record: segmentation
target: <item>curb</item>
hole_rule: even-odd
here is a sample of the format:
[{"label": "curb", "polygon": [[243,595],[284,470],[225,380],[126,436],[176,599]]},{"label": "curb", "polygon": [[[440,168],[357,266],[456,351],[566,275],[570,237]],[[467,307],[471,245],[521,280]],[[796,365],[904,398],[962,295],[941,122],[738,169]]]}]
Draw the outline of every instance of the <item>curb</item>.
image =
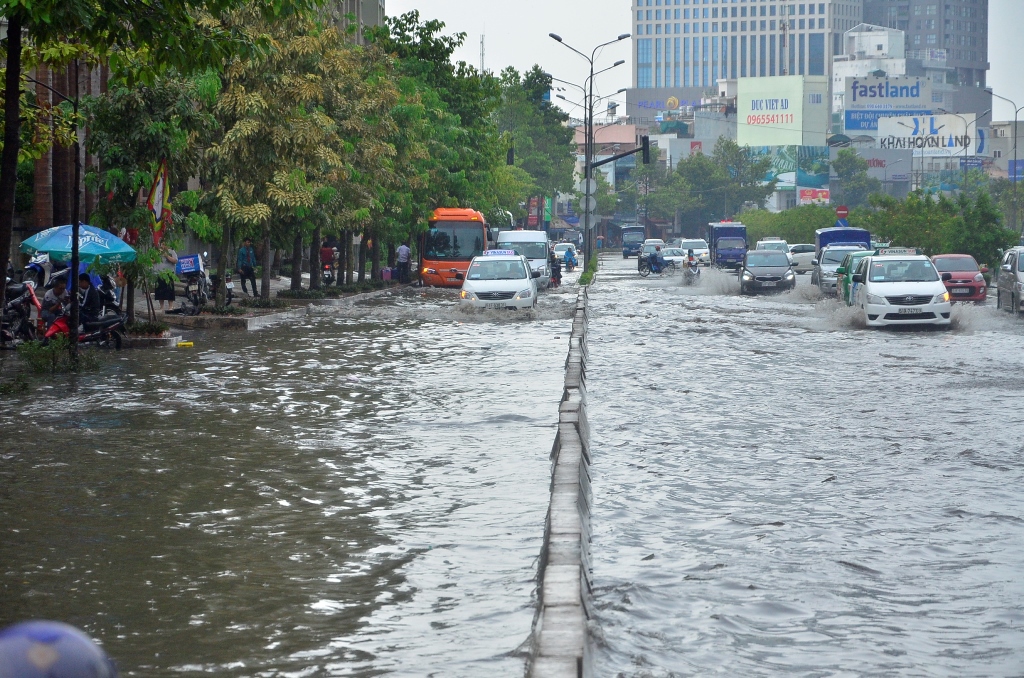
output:
[{"label": "curb", "polygon": [[540,600],[533,636],[533,652],[528,675],[532,678],[582,678],[592,676],[591,662],[587,645],[587,621],[590,616],[589,600],[592,589],[592,569],[590,561],[590,507],[592,498],[590,475],[590,432],[586,412],[586,348],[588,285],[578,293],[565,368],[564,390],[559,409],[559,424],[552,450],[551,496],[539,566]]}]

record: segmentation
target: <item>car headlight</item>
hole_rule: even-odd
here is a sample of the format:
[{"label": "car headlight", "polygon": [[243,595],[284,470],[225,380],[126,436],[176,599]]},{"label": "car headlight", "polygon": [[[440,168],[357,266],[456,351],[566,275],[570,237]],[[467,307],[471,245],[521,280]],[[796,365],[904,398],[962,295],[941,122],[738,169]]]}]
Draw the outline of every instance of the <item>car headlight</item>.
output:
[{"label": "car headlight", "polygon": [[876,295],[868,293],[866,296],[866,303],[870,304],[879,305],[884,305],[888,303],[883,296]]},{"label": "car headlight", "polygon": [[949,292],[945,292],[936,295],[934,299],[934,303],[944,303],[949,301],[950,297]]},{"label": "car headlight", "polygon": [[985,279],[983,274],[979,273],[974,277],[974,282],[983,282]]},{"label": "car headlight", "polygon": [[422,272],[425,274],[435,275],[437,274],[437,270],[432,268],[423,268]]},{"label": "car headlight", "polygon": [[837,273],[834,271],[824,271],[823,274],[825,278],[837,278]]},{"label": "car headlight", "polygon": [[742,274],[742,280],[747,281],[753,281],[754,277],[749,271],[745,270],[744,270]]},{"label": "car headlight", "polygon": [[795,274],[792,270],[788,270],[785,274],[784,278],[788,279],[792,279],[795,278]]},{"label": "car headlight", "polygon": [[463,300],[472,301],[477,299],[477,296],[471,291],[470,291],[464,289],[460,291],[460,295]]},{"label": "car headlight", "polygon": [[517,299],[528,299],[532,297],[532,289],[527,289],[519,292],[516,296]]}]

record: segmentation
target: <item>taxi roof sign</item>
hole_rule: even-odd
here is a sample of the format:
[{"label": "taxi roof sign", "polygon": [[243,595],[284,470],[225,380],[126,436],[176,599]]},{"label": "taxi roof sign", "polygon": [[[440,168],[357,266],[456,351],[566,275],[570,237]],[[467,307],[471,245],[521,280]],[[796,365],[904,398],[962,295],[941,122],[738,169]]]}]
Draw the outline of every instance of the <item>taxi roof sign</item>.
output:
[{"label": "taxi roof sign", "polygon": [[893,247],[886,247],[877,249],[877,253],[879,256],[890,255],[899,255],[903,256],[910,255],[920,255],[922,254],[919,248]]},{"label": "taxi roof sign", "polygon": [[518,254],[513,250],[488,250],[484,252],[484,256],[514,256]]}]

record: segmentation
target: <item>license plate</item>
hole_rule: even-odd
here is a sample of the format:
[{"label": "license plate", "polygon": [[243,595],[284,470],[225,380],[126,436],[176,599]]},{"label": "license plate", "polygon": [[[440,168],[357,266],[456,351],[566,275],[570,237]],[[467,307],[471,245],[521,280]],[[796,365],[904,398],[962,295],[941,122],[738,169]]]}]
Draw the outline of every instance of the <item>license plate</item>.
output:
[{"label": "license plate", "polygon": [[487,303],[486,305],[485,303],[485,308],[490,309],[499,309],[503,307],[503,304],[499,303]]},{"label": "license plate", "polygon": [[956,288],[951,290],[953,294],[971,294],[973,290],[966,288]]},{"label": "license plate", "polygon": [[762,282],[761,285],[763,287],[773,287],[777,286],[777,282]]},{"label": "license plate", "polygon": [[898,314],[908,314],[906,315],[914,314],[918,314],[922,312],[922,309],[917,307],[902,307],[898,309]]},{"label": "license plate", "polygon": [[226,282],[226,289],[234,289],[234,285],[232,282],[228,282],[227,284]]}]

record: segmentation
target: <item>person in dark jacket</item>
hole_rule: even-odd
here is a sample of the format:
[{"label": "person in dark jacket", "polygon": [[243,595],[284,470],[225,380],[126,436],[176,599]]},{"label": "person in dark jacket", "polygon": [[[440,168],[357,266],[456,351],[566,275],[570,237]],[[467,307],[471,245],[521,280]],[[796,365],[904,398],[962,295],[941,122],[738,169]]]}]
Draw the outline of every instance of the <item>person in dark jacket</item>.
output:
[{"label": "person in dark jacket", "polygon": [[79,278],[80,320],[82,323],[89,322],[95,322],[100,318],[103,312],[103,304],[98,291],[92,284],[91,279],[88,273],[80,273]]},{"label": "person in dark jacket", "polygon": [[251,238],[245,238],[242,246],[238,251],[236,263],[236,268],[240,276],[243,293],[247,294],[246,285],[247,280],[251,282],[253,297],[257,296],[257,290],[255,273],[256,257]]}]

